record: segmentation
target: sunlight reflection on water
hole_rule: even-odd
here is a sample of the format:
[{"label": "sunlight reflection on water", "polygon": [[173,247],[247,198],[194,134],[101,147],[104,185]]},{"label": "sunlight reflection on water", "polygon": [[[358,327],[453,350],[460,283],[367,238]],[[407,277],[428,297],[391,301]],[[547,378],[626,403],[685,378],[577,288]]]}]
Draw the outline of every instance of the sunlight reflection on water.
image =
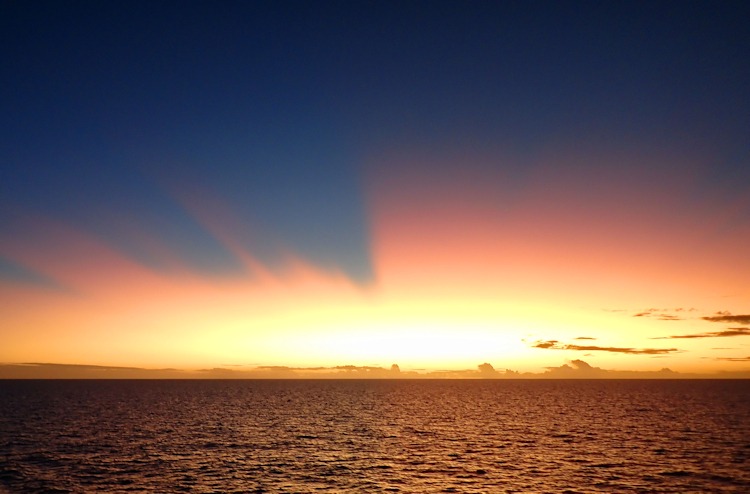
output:
[{"label": "sunlight reflection on water", "polygon": [[104,491],[281,492],[363,491],[383,492],[750,492],[750,381],[336,381],[0,381],[0,490],[62,492]]}]

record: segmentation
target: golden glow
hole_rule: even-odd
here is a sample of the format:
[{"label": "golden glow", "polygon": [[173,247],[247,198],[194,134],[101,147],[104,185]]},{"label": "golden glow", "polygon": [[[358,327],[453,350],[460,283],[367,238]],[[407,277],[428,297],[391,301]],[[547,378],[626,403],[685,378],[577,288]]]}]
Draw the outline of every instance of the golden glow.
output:
[{"label": "golden glow", "polygon": [[[579,358],[601,368],[634,369],[716,370],[727,366],[709,346],[735,346],[737,357],[748,353],[747,342],[721,344],[703,339],[652,339],[672,334],[707,331],[699,316],[716,309],[746,313],[750,301],[746,284],[750,272],[741,240],[750,238],[747,230],[736,230],[713,236],[695,233],[726,213],[705,209],[688,218],[678,213],[679,202],[639,176],[598,177],[596,190],[585,185],[586,169],[568,183],[548,172],[513,193],[513,201],[497,201],[504,191],[493,187],[503,179],[486,170],[468,169],[468,176],[432,177],[428,172],[406,177],[393,170],[374,180],[370,191],[375,283],[360,287],[340,273],[321,270],[290,252],[283,271],[269,271],[231,236],[229,214],[189,207],[196,217],[245,264],[246,274],[227,278],[200,277],[176,263],[163,273],[137,264],[95,238],[41,221],[38,227],[54,239],[54,250],[37,252],[9,244],[5,253],[61,282],[65,290],[1,284],[3,340],[0,360],[182,368],[277,365],[309,367],[349,364],[387,367],[396,362],[404,369],[470,369],[489,361],[497,368],[537,372],[548,366]],[[621,348],[680,348],[681,352],[654,354],[536,348],[535,343],[552,340],[568,344]],[[632,315],[649,307],[700,309],[676,322]]]}]

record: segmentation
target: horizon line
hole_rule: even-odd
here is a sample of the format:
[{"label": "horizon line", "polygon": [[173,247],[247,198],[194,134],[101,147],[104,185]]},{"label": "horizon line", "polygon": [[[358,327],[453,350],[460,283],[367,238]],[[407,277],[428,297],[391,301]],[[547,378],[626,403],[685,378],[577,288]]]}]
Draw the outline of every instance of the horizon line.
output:
[{"label": "horizon line", "polygon": [[259,366],[236,369],[221,367],[205,369],[151,368],[128,366],[109,366],[101,365],[28,362],[22,363],[0,363],[0,380],[541,380],[683,380],[687,379],[706,380],[723,380],[750,379],[750,369],[734,370],[720,370],[712,372],[680,372],[665,368],[658,370],[610,370],[592,366],[578,359],[556,367],[546,367],[542,372],[521,372],[508,369],[496,370],[491,364],[483,363],[474,369],[401,371],[397,363],[389,368],[374,366],[360,366],[350,365],[307,367],[273,366]]}]

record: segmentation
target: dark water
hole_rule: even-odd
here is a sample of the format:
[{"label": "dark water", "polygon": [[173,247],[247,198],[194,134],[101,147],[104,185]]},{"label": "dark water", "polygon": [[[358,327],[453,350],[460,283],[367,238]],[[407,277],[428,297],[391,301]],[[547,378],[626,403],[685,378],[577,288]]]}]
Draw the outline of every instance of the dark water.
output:
[{"label": "dark water", "polygon": [[750,492],[750,381],[0,381],[0,492],[311,492],[315,491],[398,492]]}]

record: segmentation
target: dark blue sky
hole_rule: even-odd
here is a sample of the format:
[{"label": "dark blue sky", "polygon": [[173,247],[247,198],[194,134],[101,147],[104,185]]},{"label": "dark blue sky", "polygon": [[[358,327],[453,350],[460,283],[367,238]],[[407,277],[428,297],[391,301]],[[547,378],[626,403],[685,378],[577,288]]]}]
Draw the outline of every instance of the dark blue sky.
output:
[{"label": "dark blue sky", "polygon": [[[339,269],[362,283],[372,278],[366,170],[380,153],[407,148],[441,151],[502,148],[516,158],[519,175],[537,152],[553,143],[676,148],[713,157],[705,167],[706,186],[737,197],[750,193],[750,8],[743,2],[32,2],[8,1],[0,4],[0,206],[1,242],[45,243],[45,236],[30,234],[30,218],[46,217],[94,235],[146,266],[167,270],[175,258],[202,274],[225,276],[242,269],[242,264],[194,213],[218,197],[231,213],[232,235],[269,266],[276,266],[288,250],[323,268]],[[0,250],[0,277],[46,284],[44,276]]]}]

